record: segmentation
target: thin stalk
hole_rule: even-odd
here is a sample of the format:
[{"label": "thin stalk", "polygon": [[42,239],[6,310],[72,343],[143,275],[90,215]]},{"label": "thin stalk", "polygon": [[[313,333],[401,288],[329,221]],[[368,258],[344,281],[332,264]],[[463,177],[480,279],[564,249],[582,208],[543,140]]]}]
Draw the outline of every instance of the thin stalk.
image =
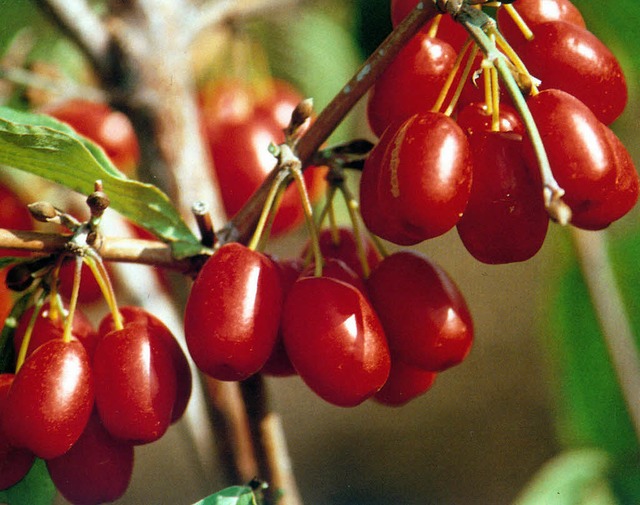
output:
[{"label": "thin stalk", "polygon": [[65,321],[62,338],[64,343],[68,343],[71,341],[72,335],[73,320],[77,305],[82,274],[82,269],[83,259],[79,256],[74,257],[75,265],[72,288],[68,309],[68,313]]},{"label": "thin stalk", "polygon": [[123,322],[122,317],[118,309],[115,292],[111,283],[108,272],[105,267],[99,255],[93,251],[89,250],[88,255],[84,259],[85,262],[89,267],[100,288],[104,298],[110,310],[113,320],[115,330],[123,330]]},{"label": "thin stalk", "polygon": [[613,366],[638,440],[640,443],[640,356],[632,327],[625,309],[625,303],[619,290],[607,251],[607,232],[586,232],[572,227],[572,239],[590,295]]}]

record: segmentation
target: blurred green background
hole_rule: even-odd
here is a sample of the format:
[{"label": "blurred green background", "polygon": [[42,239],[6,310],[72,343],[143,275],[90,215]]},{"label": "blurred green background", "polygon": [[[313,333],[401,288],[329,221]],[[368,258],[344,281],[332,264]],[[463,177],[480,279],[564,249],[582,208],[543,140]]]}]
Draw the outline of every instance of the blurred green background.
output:
[{"label": "blurred green background", "polygon": [[[553,225],[542,251],[527,263],[504,266],[485,266],[470,258],[453,231],[420,247],[448,271],[464,293],[476,321],[476,343],[466,363],[440,376],[431,392],[400,410],[369,403],[354,409],[340,409],[321,402],[296,378],[269,381],[274,408],[282,414],[296,477],[307,505],[427,505],[473,505],[513,503],[543,464],[557,458],[518,504],[640,504],[640,474],[638,445],[624,407],[566,230]],[[279,11],[265,21],[248,23],[248,28],[265,46],[273,72],[294,81],[322,109],[390,29],[387,0],[318,0],[302,2],[301,10]],[[226,485],[218,471],[206,479],[195,465],[189,445],[185,443],[184,426],[177,425],[159,443],[139,448],[133,483],[120,504],[188,504]],[[638,79],[640,71],[640,4],[635,0],[604,2],[576,0],[589,26],[617,55],[625,69],[630,95],[627,112],[612,126],[639,164],[640,90]],[[81,74],[85,64],[75,50],[24,0],[0,0],[0,47],[5,48],[23,26],[37,27],[29,33],[36,41],[30,58],[57,61],[70,76]],[[609,228],[610,252],[634,327],[640,332],[640,229],[637,210]],[[335,138],[368,135],[361,103]],[[277,252],[295,254],[303,238],[301,233],[276,244]],[[12,104],[23,105],[17,96]]]}]

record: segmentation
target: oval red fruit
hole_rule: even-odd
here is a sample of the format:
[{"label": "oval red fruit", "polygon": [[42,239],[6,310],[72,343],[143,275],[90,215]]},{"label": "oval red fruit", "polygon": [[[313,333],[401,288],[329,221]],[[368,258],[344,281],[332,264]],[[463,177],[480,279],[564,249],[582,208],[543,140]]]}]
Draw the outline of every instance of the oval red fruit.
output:
[{"label": "oval red fruit", "polygon": [[282,288],[278,272],[271,259],[238,243],[230,243],[224,245],[205,263],[192,287],[185,310],[185,335],[189,351],[198,368],[210,376],[220,380],[243,380],[260,370],[268,358],[275,343],[278,330],[282,300]]},{"label": "oval red fruit", "polygon": [[354,287],[341,281],[326,277],[305,277],[295,282],[287,297],[283,308],[282,325],[285,347],[291,361],[299,375],[310,388],[323,399],[336,405],[345,407],[358,405],[377,392],[384,384],[389,374],[390,362],[389,350],[382,327],[374,311],[364,296]]},{"label": "oval red fruit", "polygon": [[69,450],[79,437],[87,424],[94,402],[94,381],[88,355],[81,343],[75,340],[68,343],[58,339],[49,341],[39,347],[24,363],[18,372],[9,391],[6,404],[7,409],[2,418],[4,431],[13,446],[28,448],[39,457],[46,459],[59,456]]},{"label": "oval red fruit", "polygon": [[422,255],[412,251],[400,251],[385,258],[372,272],[368,280],[367,286],[371,301],[382,322],[392,355],[397,359],[428,371],[441,371],[458,364],[467,356],[473,342],[473,325],[471,316],[464,299],[457,287],[445,271]]},{"label": "oval red fruit", "polygon": [[383,388],[374,395],[374,399],[380,403],[389,406],[401,406],[415,398],[427,392],[433,385],[437,376],[436,372],[427,371],[392,358],[390,374],[388,379]]}]

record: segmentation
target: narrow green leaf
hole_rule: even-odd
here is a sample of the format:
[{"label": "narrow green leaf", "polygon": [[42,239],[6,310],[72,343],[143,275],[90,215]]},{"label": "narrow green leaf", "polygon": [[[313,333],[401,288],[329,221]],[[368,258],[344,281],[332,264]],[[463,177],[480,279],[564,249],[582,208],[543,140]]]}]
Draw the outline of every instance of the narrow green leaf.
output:
[{"label": "narrow green leaf", "polygon": [[250,486],[234,486],[225,489],[219,492],[209,496],[192,505],[255,505],[254,493]]},{"label": "narrow green leaf", "polygon": [[37,459],[28,474],[18,483],[14,486],[6,490],[0,492],[0,503],[8,505],[50,505],[54,501],[57,492],[55,487],[49,476],[45,463],[42,459]]},{"label": "narrow green leaf", "polygon": [[611,458],[603,451],[594,448],[568,451],[557,456],[544,465],[511,505],[617,505],[608,487],[606,479],[611,467]]},{"label": "narrow green leaf", "polygon": [[109,196],[113,209],[172,245],[174,254],[178,258],[201,253],[203,249],[196,236],[192,233],[167,196],[155,186],[129,179],[115,168],[102,149],[78,134],[66,125],[46,116],[0,107],[0,164],[28,172],[87,195],[93,192],[95,180],[102,180],[105,191]]}]

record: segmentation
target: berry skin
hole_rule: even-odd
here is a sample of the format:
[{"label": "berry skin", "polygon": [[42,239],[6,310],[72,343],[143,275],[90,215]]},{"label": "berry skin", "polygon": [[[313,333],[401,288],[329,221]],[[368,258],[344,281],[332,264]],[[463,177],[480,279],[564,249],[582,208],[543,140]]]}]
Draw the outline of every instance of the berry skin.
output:
[{"label": "berry skin", "polygon": [[[15,447],[9,442],[0,425],[0,490],[8,489],[18,483],[29,471],[35,459],[34,453],[27,449]],[[0,374],[0,417],[7,408],[6,399],[10,388],[15,376],[7,373],[8,374]]]},{"label": "berry skin", "polygon": [[546,236],[549,219],[545,208],[539,179],[533,177],[530,168],[526,165],[522,152],[522,137],[512,133],[484,132],[471,135],[469,139],[473,156],[473,181],[469,201],[464,214],[457,225],[457,230],[463,243],[469,252],[478,260],[485,263],[496,264],[524,261],[535,255],[541,247]]},{"label": "berry skin", "polygon": [[[621,144],[597,118],[586,105],[572,95],[560,90],[546,90],[528,99],[528,104],[540,132],[549,160],[551,168],[558,183],[566,191],[563,200],[572,210],[572,224],[585,229],[601,229],[622,216],[632,208],[637,198],[637,176],[629,155]],[[525,138],[524,153],[530,166],[535,168],[536,164],[531,144]]]},{"label": "berry skin", "polygon": [[370,299],[383,325],[393,358],[424,370],[438,372],[460,363],[469,353],[473,339],[473,323],[464,298],[446,272],[423,256],[413,251],[399,251],[385,258],[372,272],[367,283]]},{"label": "berry skin", "polygon": [[[171,421],[173,423],[180,419],[187,407],[191,395],[192,385],[192,377],[189,363],[179,343],[166,325],[152,314],[139,307],[133,306],[124,306],[118,308],[124,324],[138,323],[148,327],[153,334],[160,339],[170,354],[177,380],[176,397],[172,412]],[[100,323],[98,330],[98,335],[103,336],[116,329],[112,315],[108,314]]]},{"label": "berry skin", "polygon": [[455,121],[441,113],[427,113],[414,115],[397,127],[388,129],[371,152],[365,164],[360,183],[360,208],[363,219],[368,229],[380,237],[400,245],[411,245],[440,235],[454,227],[463,213],[469,197],[472,177],[470,149],[467,138]]},{"label": "berry skin", "polygon": [[212,377],[221,380],[244,380],[260,370],[268,358],[275,344],[279,326],[282,301],[282,287],[278,271],[271,259],[236,242],[224,245],[205,263],[192,287],[185,310],[185,335],[189,351],[198,368]]},{"label": "berry skin", "polygon": [[24,363],[18,372],[9,390],[6,402],[6,411],[2,413],[2,428],[12,446],[30,449],[36,456],[46,459],[60,456],[70,449],[80,436],[86,425],[92,410],[94,401],[94,380],[88,355],[81,343],[77,341],[65,342],[59,338],[42,344]]},{"label": "berry skin", "polygon": [[625,78],[619,63],[609,49],[592,33],[571,23],[558,21],[543,23],[533,28],[534,38],[530,41],[514,44],[514,48],[524,62],[531,74],[542,81],[541,89],[560,89],[576,97],[589,107],[600,121],[606,124],[612,123],[622,112],[626,106],[628,93]]},{"label": "berry skin", "polygon": [[125,324],[123,329],[112,331],[103,336],[98,345],[93,361],[96,389],[96,405],[101,421],[112,436],[137,444],[149,443],[161,438],[169,427],[176,397],[177,379],[171,356],[162,339],[151,326],[134,322]]},{"label": "berry skin", "polygon": [[317,394],[326,401],[338,406],[349,407],[358,405],[377,392],[386,382],[390,367],[389,351],[382,327],[373,309],[361,292],[352,286],[336,279],[325,277],[305,277],[296,281],[285,301],[282,316],[282,328],[285,347],[293,365],[304,382]]},{"label": "berry skin", "polygon": [[454,48],[439,39],[419,33],[403,48],[394,60],[377,80],[369,96],[367,104],[367,115],[370,127],[375,135],[379,137],[392,122],[404,120],[417,113],[430,111],[435,103],[449,73],[452,69],[456,58]]},{"label": "berry skin", "polygon": [[47,469],[56,488],[67,500],[75,505],[92,505],[114,501],[122,496],[128,487],[133,469],[134,449],[131,444],[114,438],[106,431],[98,415],[94,412],[81,436],[71,449],[60,457],[47,460]]},{"label": "berry skin", "polygon": [[[518,13],[523,19],[529,28],[531,29],[538,25],[546,22],[561,21],[570,23],[581,28],[586,28],[586,24],[579,10],[568,0],[518,0],[515,6]],[[497,17],[499,29],[503,36],[511,43],[517,41],[523,40],[524,36],[505,9],[499,9]]]},{"label": "berry skin", "polygon": [[384,405],[396,407],[404,405],[413,399],[427,392],[433,385],[437,375],[435,372],[427,371],[392,358],[390,374],[388,379],[383,388],[374,395],[374,400]]},{"label": "berry skin", "polygon": [[[471,102],[460,109],[457,115],[456,121],[460,127],[468,136],[477,133],[492,131],[492,114],[489,113],[485,102]],[[516,110],[512,107],[500,102],[499,111],[499,119],[498,130],[501,132],[511,132],[521,135],[525,135],[525,130],[521,119]]]}]

